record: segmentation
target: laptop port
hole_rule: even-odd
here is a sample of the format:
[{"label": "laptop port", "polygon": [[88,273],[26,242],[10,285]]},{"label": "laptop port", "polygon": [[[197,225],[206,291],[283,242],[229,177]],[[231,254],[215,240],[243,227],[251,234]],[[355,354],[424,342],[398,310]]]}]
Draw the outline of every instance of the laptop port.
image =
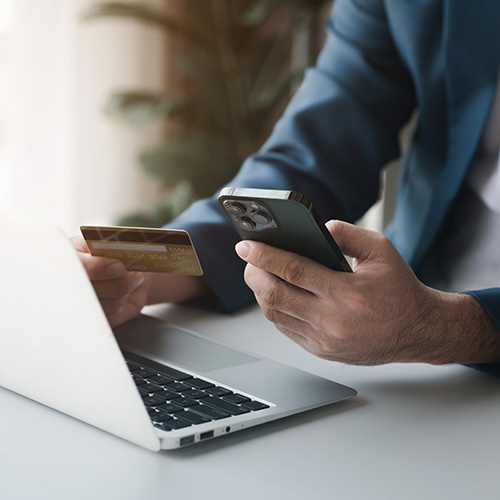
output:
[{"label": "laptop port", "polygon": [[180,446],[184,446],[186,445],[193,444],[195,441],[195,436],[193,435],[189,435],[191,436],[187,436],[180,439]]},{"label": "laptop port", "polygon": [[214,437],[214,431],[212,430],[213,431],[208,431],[200,434],[200,440],[203,440],[208,439]]}]

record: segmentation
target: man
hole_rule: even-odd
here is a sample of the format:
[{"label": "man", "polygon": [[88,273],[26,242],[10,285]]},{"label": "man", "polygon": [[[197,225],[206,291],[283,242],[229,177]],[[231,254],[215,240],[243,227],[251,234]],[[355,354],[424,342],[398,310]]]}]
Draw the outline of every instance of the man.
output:
[{"label": "man", "polygon": [[[488,200],[500,200],[500,182],[495,183],[500,145],[500,126],[495,130],[495,118],[500,111],[500,99],[495,100],[500,62],[500,2],[460,0],[336,0],[329,28],[329,35],[315,68],[308,71],[303,85],[261,151],[247,160],[230,186],[291,189],[308,195],[322,216],[333,220],[327,226],[343,252],[353,258],[353,274],[335,272],[304,258],[255,242],[240,242],[237,247],[238,258],[232,249],[238,238],[214,199],[197,202],[170,226],[189,230],[205,269],[205,278],[152,275],[126,272],[120,262],[90,256],[80,238],[74,241],[111,324],[116,325],[136,315],[144,305],[161,302],[212,301],[219,309],[231,310],[251,302],[253,293],[267,317],[287,336],[319,357],[348,363],[375,364],[392,362],[465,363],[500,363],[500,242],[500,201],[495,207]],[[381,168],[398,155],[398,133],[416,109],[418,113],[417,129],[404,162],[395,217],[387,231],[389,238],[340,221],[354,222],[378,199]],[[478,220],[487,222],[478,230]]]}]

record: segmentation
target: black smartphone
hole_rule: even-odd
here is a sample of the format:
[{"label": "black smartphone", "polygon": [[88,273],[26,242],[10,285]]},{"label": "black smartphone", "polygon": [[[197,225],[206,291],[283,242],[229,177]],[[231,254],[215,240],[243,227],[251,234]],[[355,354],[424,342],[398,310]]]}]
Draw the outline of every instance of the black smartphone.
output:
[{"label": "black smartphone", "polygon": [[226,187],[220,193],[218,199],[221,206],[235,227],[242,239],[258,241],[310,258],[334,270],[352,272],[351,268],[333,238],[319,218],[314,209],[310,200],[304,195],[293,191]]}]

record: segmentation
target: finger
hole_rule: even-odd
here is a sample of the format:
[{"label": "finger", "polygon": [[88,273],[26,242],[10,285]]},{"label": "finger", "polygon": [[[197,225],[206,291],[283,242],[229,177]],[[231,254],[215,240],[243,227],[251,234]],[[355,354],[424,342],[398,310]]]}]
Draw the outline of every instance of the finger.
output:
[{"label": "finger", "polygon": [[145,303],[145,290],[140,288],[139,288],[126,297],[113,303],[113,301],[101,301],[102,306],[107,308],[106,315],[109,323],[113,327],[123,323],[135,317],[141,310]]},{"label": "finger", "polygon": [[75,237],[70,238],[70,240],[72,244],[78,252],[89,253],[90,253],[90,251],[86,242],[84,238],[80,235],[73,236]]},{"label": "finger", "polygon": [[105,257],[95,256],[85,253],[80,253],[79,256],[89,277],[92,281],[97,280],[107,280],[124,276],[128,272],[124,263],[116,259]]},{"label": "finger", "polygon": [[314,293],[319,293],[324,289],[325,283],[325,279],[330,279],[333,271],[314,261],[290,252],[270,246],[260,242],[246,240],[239,242],[236,246],[236,251],[240,257],[247,262],[276,276],[295,286]]},{"label": "finger", "polygon": [[107,316],[114,315],[118,315],[122,310],[126,302],[127,297],[123,297],[119,299],[100,299],[101,306],[106,315]]},{"label": "finger", "polygon": [[308,352],[319,358],[326,359],[333,361],[343,361],[347,359],[342,353],[339,353],[335,350],[325,350],[321,344],[315,340],[317,339],[312,335],[303,335],[301,331],[297,331],[297,328],[301,328],[300,323],[294,323],[292,318],[290,324],[291,328],[281,325],[275,325],[277,329],[291,340]]},{"label": "finger", "polygon": [[386,237],[378,232],[366,229],[338,220],[331,220],[326,223],[326,226],[342,252],[348,256],[362,261],[372,258],[379,247],[380,243],[384,240],[388,241]]},{"label": "finger", "polygon": [[[257,300],[266,318],[274,324],[277,329],[310,352],[319,357],[332,359],[332,350],[325,350],[324,346],[325,334],[316,328],[318,300],[315,295],[287,283],[261,269],[248,264],[245,273],[245,278],[254,292]],[[329,347],[331,343],[331,336],[327,336]]]},{"label": "finger", "polygon": [[91,280],[106,280],[112,278],[122,277],[127,271],[125,264],[119,260],[106,257],[96,256],[91,255],[87,244],[82,236],[77,235],[71,238],[71,242],[77,251],[80,259],[88,275]]},{"label": "finger", "polygon": [[94,290],[100,299],[118,299],[122,297],[127,296],[143,284],[145,278],[143,273],[137,272],[129,272],[125,275],[116,279],[93,281]]},{"label": "finger", "polygon": [[245,281],[255,294],[257,301],[263,310],[265,315],[269,320],[274,322],[274,314],[279,312],[292,316],[305,322],[309,321],[310,312],[312,309],[311,301],[315,296],[307,291],[290,284],[282,280],[274,275],[252,265],[248,263],[245,270]]}]

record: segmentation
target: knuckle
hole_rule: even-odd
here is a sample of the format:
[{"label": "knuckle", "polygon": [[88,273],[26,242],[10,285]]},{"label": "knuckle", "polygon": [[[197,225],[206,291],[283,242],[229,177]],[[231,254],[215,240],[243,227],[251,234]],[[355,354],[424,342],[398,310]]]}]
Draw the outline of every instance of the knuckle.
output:
[{"label": "knuckle", "polygon": [[116,280],[115,291],[117,297],[125,298],[126,297],[133,291],[133,287],[132,282],[130,279],[124,278],[126,279],[118,279]]},{"label": "knuckle", "polygon": [[274,279],[273,282],[267,286],[266,286],[261,295],[261,299],[266,308],[273,308],[277,307],[281,304],[282,300],[282,292],[280,282]]},{"label": "knuckle", "polygon": [[293,258],[286,261],[283,266],[283,277],[287,282],[292,283],[300,282],[304,275],[304,267],[297,258]]},{"label": "knuckle", "polygon": [[266,319],[275,324],[280,324],[280,313],[275,309],[267,307],[264,307],[263,310],[264,315]]},{"label": "knuckle", "polygon": [[389,238],[383,234],[379,233],[375,236],[377,244],[382,251],[385,252],[391,251],[393,249],[393,245]]},{"label": "knuckle", "polygon": [[265,306],[261,306],[264,316],[267,320],[274,323],[273,318],[274,320],[273,316],[272,309],[269,308]]},{"label": "knuckle", "polygon": [[120,313],[122,309],[124,304],[124,300],[101,300],[100,302],[103,310],[107,316],[111,315],[115,315]]}]

